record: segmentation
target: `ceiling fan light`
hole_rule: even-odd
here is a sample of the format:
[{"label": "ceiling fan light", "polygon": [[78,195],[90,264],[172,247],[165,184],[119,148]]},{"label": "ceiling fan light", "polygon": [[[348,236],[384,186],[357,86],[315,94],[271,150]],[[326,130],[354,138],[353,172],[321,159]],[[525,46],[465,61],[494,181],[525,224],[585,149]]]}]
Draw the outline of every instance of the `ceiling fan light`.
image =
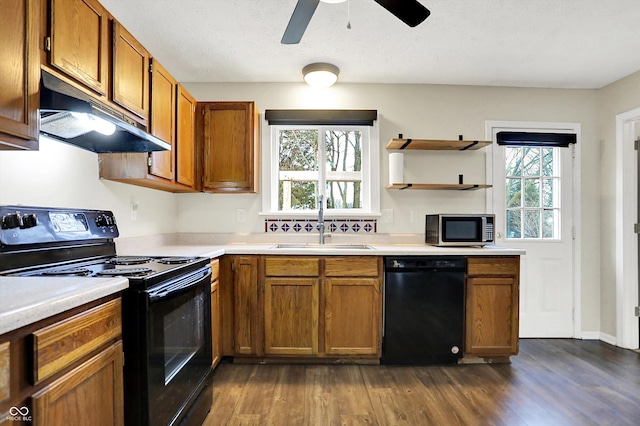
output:
[{"label": "ceiling fan light", "polygon": [[339,73],[339,69],[334,65],[327,63],[314,63],[306,66],[302,69],[303,78],[308,85],[312,87],[330,87],[337,81]]}]

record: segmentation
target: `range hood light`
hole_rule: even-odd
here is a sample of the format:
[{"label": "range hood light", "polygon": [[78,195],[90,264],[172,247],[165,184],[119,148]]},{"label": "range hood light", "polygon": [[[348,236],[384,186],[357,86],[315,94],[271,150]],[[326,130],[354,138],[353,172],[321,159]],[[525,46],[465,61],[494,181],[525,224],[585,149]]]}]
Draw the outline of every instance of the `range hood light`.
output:
[{"label": "range hood light", "polygon": [[114,124],[94,115],[85,113],[71,112],[71,116],[82,123],[80,124],[104,135],[109,136],[115,132],[116,128]]}]

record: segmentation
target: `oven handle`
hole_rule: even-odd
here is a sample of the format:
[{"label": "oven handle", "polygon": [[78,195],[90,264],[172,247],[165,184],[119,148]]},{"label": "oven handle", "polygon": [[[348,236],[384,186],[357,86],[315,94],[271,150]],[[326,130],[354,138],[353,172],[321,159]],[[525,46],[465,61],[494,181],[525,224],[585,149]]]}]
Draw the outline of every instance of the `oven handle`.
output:
[{"label": "oven handle", "polygon": [[160,284],[145,291],[149,297],[150,302],[153,302],[185,292],[201,283],[205,279],[208,283],[211,279],[212,272],[210,266],[207,266],[189,275],[176,278],[163,284]]}]

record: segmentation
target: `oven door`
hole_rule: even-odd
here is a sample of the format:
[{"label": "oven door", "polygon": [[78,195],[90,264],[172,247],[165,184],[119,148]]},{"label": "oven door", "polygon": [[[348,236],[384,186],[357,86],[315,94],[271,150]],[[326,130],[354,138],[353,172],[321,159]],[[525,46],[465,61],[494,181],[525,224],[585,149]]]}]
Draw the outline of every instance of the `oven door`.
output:
[{"label": "oven door", "polygon": [[[207,385],[206,381],[211,370],[212,355],[210,286],[211,268],[207,266],[193,273],[157,285],[137,294],[137,337],[125,339],[125,381],[135,381],[135,386],[125,387],[125,412],[129,424],[167,425],[182,421],[182,417],[193,408],[194,401],[210,405],[211,401],[206,402],[198,396]],[[133,356],[137,359],[127,367],[128,359],[132,352],[138,352]]]}]

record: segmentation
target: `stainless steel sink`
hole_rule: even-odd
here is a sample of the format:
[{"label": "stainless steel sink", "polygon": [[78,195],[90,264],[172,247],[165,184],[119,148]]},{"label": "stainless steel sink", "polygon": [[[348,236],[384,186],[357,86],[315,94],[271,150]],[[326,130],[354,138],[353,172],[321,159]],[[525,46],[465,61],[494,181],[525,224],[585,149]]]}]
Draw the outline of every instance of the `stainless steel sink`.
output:
[{"label": "stainless steel sink", "polygon": [[342,250],[346,249],[357,250],[367,250],[374,249],[372,246],[364,244],[328,244],[300,243],[283,243],[281,244],[276,244],[271,248],[280,249],[312,249],[316,250],[321,249],[337,249]]}]

